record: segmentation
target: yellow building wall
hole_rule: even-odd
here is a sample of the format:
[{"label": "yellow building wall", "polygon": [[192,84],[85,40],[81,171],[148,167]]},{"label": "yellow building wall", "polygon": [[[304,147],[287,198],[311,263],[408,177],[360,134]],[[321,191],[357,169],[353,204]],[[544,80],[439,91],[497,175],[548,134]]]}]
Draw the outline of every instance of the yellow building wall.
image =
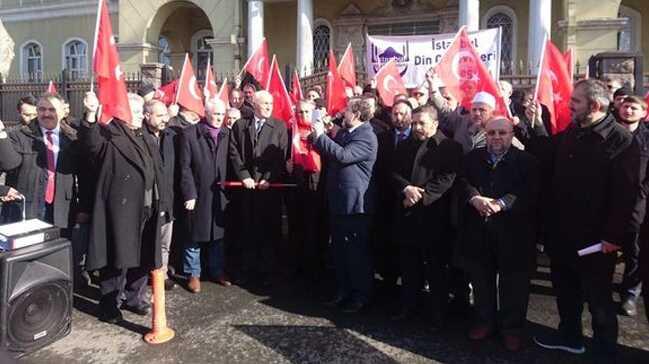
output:
[{"label": "yellow building wall", "polygon": [[649,50],[649,1],[645,0],[623,0],[621,4],[639,12],[642,16],[641,21],[641,40],[640,49],[644,55],[644,60],[643,70],[645,73],[649,72],[649,52],[646,50]]},{"label": "yellow building wall", "polygon": [[281,73],[284,74],[284,69],[285,65],[290,65],[295,66],[296,62],[297,19],[297,6],[296,2],[280,2],[276,3],[264,3],[264,32],[268,42],[270,57],[274,53],[278,58]]}]

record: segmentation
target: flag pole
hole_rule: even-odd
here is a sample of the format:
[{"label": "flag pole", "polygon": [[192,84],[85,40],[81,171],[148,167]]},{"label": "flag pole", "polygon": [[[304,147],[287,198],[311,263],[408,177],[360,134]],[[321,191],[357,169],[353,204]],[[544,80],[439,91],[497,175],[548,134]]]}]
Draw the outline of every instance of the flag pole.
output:
[{"label": "flag pole", "polygon": [[[208,57],[207,62],[205,73],[204,87],[203,90],[204,95],[208,95],[208,83],[209,79],[208,78],[210,70],[210,57]],[[210,98],[208,97],[210,96],[205,96],[206,99]]]},{"label": "flag pole", "polygon": [[[270,67],[272,73],[272,71],[274,66],[277,61],[276,60],[276,56],[274,53],[273,56],[272,61]],[[265,88],[266,92],[268,90],[270,85],[271,77],[268,77],[268,79],[266,83]],[[279,75],[281,81],[281,72]],[[281,82],[283,83],[283,79]]]},{"label": "flag pole", "polygon": [[188,53],[186,53],[185,59],[183,65],[183,69],[182,67],[180,78],[177,87],[176,91],[175,104],[178,104],[178,101],[182,84],[183,77],[186,67],[185,67],[187,63],[188,59]]},{"label": "flag pole", "polygon": [[[344,60],[351,48],[351,42],[349,42],[347,47],[341,58],[341,60]],[[337,69],[339,73],[340,71],[341,64],[344,62],[339,62],[341,63],[337,65]]]},{"label": "flag pole", "polygon": [[538,102],[538,93],[540,84],[541,72],[543,63],[545,56],[548,37],[547,31],[544,36],[544,39],[542,47],[542,51],[541,56],[539,60],[539,65],[535,88],[533,100]]},{"label": "flag pole", "polygon": [[97,46],[98,40],[98,32],[100,23],[101,15],[101,9],[103,1],[104,0],[99,0],[98,3],[96,20],[96,24],[95,28],[93,46],[93,56],[92,58],[93,62],[92,73],[92,77],[90,77],[90,92],[94,92],[94,61],[96,53]]}]

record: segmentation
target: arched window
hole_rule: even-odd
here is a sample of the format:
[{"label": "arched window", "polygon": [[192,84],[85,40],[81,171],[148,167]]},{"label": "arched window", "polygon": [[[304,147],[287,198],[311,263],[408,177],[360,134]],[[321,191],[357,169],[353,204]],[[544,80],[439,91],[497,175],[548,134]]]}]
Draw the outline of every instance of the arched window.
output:
[{"label": "arched window", "polygon": [[21,54],[21,72],[22,76],[30,81],[40,81],[42,77],[42,66],[43,62],[42,55],[42,49],[41,45],[34,41],[29,41],[22,47]]},{"label": "arched window", "polygon": [[158,43],[159,51],[158,58],[158,62],[168,66],[171,66],[171,51],[168,39],[164,36],[160,36]]},{"label": "arched window", "polygon": [[314,66],[316,69],[321,68],[325,63],[327,59],[330,48],[331,32],[331,28],[327,24],[323,24],[317,25],[317,21],[313,33]]},{"label": "arched window", "polygon": [[207,42],[213,39],[213,34],[211,30],[200,30],[192,36],[192,44],[191,48],[193,57],[193,64],[197,79],[202,80],[205,76],[205,71],[207,64],[209,58],[210,64],[214,65],[213,58],[213,54],[211,46]]},{"label": "arched window", "polygon": [[87,62],[87,46],[86,42],[80,39],[74,39],[65,43],[64,48],[64,63],[63,61],[64,68],[68,70],[69,77],[72,79],[87,78],[88,63]]},{"label": "arched window", "polygon": [[502,31],[501,44],[501,74],[513,74],[516,55],[516,24],[517,26],[516,16],[513,10],[506,6],[495,6],[487,11],[483,20],[483,28],[496,28],[501,27]]},{"label": "arched window", "polygon": [[640,50],[641,39],[641,31],[642,17],[639,12],[626,6],[621,5],[619,9],[618,17],[626,19],[627,23],[618,34],[618,50],[621,51],[631,52]]}]

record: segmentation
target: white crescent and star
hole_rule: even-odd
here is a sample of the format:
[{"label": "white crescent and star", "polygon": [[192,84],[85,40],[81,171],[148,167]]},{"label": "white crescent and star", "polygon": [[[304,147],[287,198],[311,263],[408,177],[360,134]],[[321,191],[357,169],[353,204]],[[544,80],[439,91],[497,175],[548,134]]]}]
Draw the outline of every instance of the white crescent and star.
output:
[{"label": "white crescent and star", "polygon": [[189,91],[192,97],[197,100],[200,100],[200,98],[196,93],[196,77],[194,76],[193,75],[189,82]]},{"label": "white crescent and star", "polygon": [[263,68],[263,63],[265,59],[264,57],[261,57],[258,61],[256,65],[256,69],[258,73],[262,73],[264,71]]},{"label": "white crescent and star", "polygon": [[382,85],[384,89],[389,90],[393,89],[390,86],[391,81],[395,83],[396,84],[397,82],[395,78],[391,75],[387,75],[383,80],[383,81]]},{"label": "white crescent and star", "polygon": [[121,70],[121,66],[119,64],[115,67],[114,71],[114,75],[117,80],[121,80],[123,73]]},{"label": "white crescent and star", "polygon": [[459,65],[460,59],[464,57],[471,58],[473,57],[472,53],[468,51],[464,50],[460,50],[453,58],[451,64],[451,69],[452,73],[457,79],[461,79],[464,78],[459,75]]}]

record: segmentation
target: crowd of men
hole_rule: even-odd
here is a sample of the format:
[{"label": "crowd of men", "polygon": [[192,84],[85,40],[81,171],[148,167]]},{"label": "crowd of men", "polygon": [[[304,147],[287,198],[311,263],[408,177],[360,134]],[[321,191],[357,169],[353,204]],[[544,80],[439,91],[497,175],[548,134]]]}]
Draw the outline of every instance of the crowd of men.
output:
[{"label": "crowd of men", "polygon": [[[372,86],[351,88],[346,110],[336,115],[327,115],[320,88],[309,89],[294,111],[299,123],[311,127],[307,135],[298,136],[323,159],[320,168],[307,168],[294,161],[292,129],[282,120],[273,119],[273,97],[251,83],[231,89],[230,106],[217,99],[205,101],[205,118],[182,106],[168,106],[153,97],[155,89],[146,87],[128,97],[133,121],[98,125],[99,101],[91,91],[84,99],[84,114],[78,119],[71,118],[65,101],[56,93],[22,99],[18,106],[22,124],[6,129],[0,121],[0,171],[6,172],[6,186],[1,186],[3,222],[16,221],[21,215],[19,200],[24,199],[27,218],[38,218],[58,226],[73,241],[76,288],[89,283],[89,272],[98,272],[101,294],[99,319],[114,323],[122,320],[121,309],[146,316],[150,309],[144,295],[148,274],[154,268],[186,276],[186,289],[199,294],[203,278],[221,285],[270,286],[279,272],[297,273],[315,287],[327,273],[326,262],[329,255],[335,269],[336,294],[324,303],[348,313],[363,312],[382,289],[398,292],[400,304],[392,320],[410,319],[423,307],[433,328],[443,328],[449,311],[474,306],[475,320],[467,335],[476,342],[499,332],[508,351],[519,351],[523,343],[531,278],[536,269],[537,243],[549,254],[560,323],[554,336],[533,338],[542,347],[583,354],[582,306],[588,302],[593,322],[595,358],[609,364],[616,354],[618,306],[613,302],[613,274],[619,250],[627,263],[620,293],[624,313],[634,315],[648,263],[641,254],[649,253],[645,210],[649,188],[649,128],[644,124],[648,104],[618,83],[590,79],[576,82],[570,104],[573,123],[562,133],[551,136],[547,109],[533,100],[531,92],[500,82],[514,119],[495,115],[496,97],[486,92],[475,93],[469,110],[462,107],[437,81],[431,69],[423,86],[406,95],[397,95],[391,107],[382,106]],[[580,257],[578,250],[601,243],[600,251]],[[283,215],[288,217],[288,234],[282,234]],[[165,289],[173,289],[175,281],[167,278]],[[421,300],[425,287],[431,300]]]}]

